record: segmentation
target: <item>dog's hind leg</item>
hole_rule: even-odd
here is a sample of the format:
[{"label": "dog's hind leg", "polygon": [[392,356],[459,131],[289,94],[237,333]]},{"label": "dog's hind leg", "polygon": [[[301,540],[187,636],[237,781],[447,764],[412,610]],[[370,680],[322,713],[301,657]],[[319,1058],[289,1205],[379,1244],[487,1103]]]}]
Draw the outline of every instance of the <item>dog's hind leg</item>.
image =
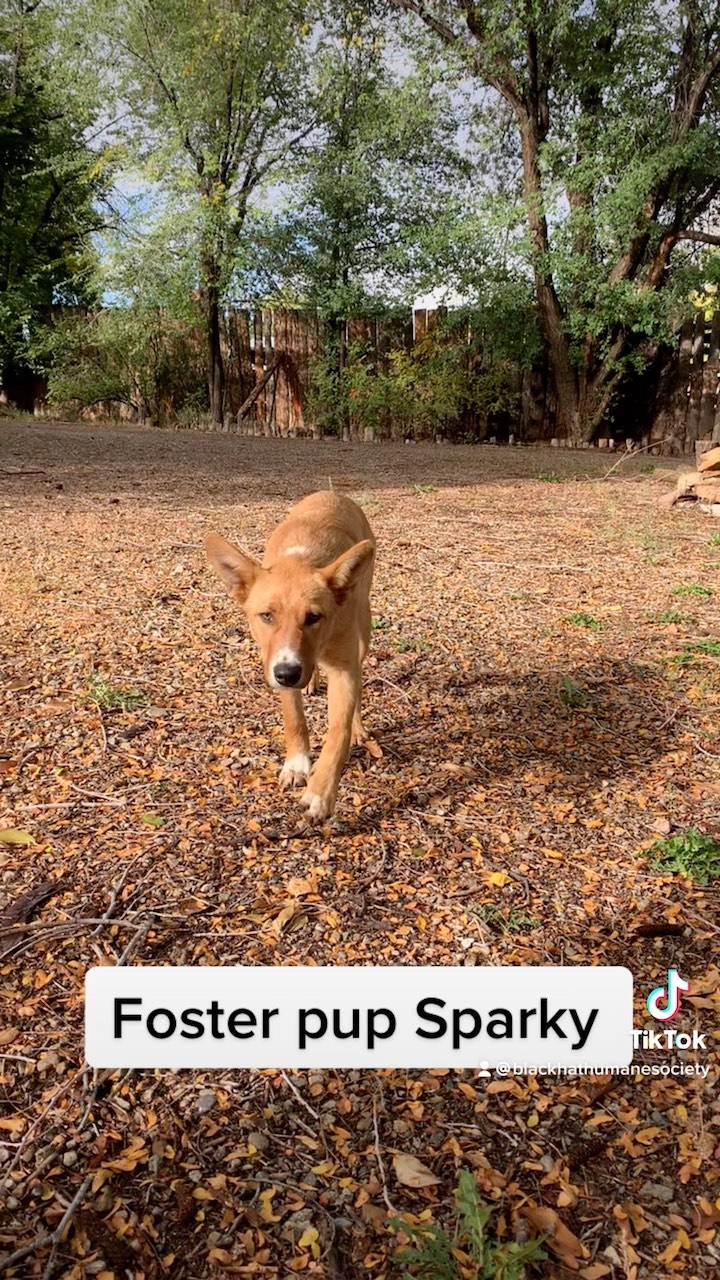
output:
[{"label": "dog's hind leg", "polygon": [[320,681],[319,670],[317,666],[314,666],[310,680],[306,687],[306,693],[311,696],[317,694],[320,688]]},{"label": "dog's hind leg", "polygon": [[364,745],[369,736],[362,723],[361,708],[361,690],[359,690],[353,716],[351,736],[351,746],[360,746]]},{"label": "dog's hind leg", "polygon": [[[353,716],[351,741],[353,746],[363,746],[369,736],[363,725],[361,712],[362,690],[361,683],[358,688],[357,699]],[[371,633],[371,619],[369,603],[363,609],[360,617],[359,660],[361,672],[369,646]]]},{"label": "dog's hind leg", "polygon": [[279,782],[282,789],[307,784],[311,766],[309,736],[302,703],[302,696],[299,690],[282,690],[280,696],[285,735],[285,760],[280,773]]}]

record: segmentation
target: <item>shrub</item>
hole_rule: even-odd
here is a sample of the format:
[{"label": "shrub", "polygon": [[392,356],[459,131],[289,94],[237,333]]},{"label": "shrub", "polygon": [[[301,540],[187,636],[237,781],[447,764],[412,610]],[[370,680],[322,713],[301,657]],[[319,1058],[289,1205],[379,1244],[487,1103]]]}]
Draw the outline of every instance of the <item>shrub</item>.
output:
[{"label": "shrub", "polygon": [[643,851],[642,856],[649,858],[654,869],[664,873],[679,874],[693,880],[702,885],[720,877],[720,844],[714,839],[703,834],[694,828],[689,828],[685,832],[658,840],[649,848]]},{"label": "shrub", "polygon": [[488,1228],[494,1208],[481,1202],[474,1179],[467,1170],[460,1174],[455,1196],[455,1226],[451,1235],[438,1226],[411,1225],[402,1220],[395,1220],[392,1225],[410,1238],[412,1245],[401,1252],[398,1261],[403,1275],[430,1280],[516,1280],[524,1280],[528,1264],[545,1260],[546,1255],[537,1239],[522,1244],[497,1240]]}]

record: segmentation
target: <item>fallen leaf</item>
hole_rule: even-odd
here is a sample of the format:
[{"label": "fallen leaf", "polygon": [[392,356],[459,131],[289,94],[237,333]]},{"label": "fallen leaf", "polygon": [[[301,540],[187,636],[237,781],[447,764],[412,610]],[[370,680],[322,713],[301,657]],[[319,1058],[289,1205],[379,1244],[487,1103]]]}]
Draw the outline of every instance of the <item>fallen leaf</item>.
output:
[{"label": "fallen leaf", "polygon": [[503,887],[510,882],[511,877],[505,872],[498,871],[492,872],[487,876],[487,882],[490,886],[497,887]]},{"label": "fallen leaf", "polygon": [[431,1170],[414,1156],[409,1154],[399,1153],[393,1157],[393,1166],[398,1182],[402,1185],[414,1188],[419,1188],[438,1184],[441,1180],[433,1174]]},{"label": "fallen leaf", "polygon": [[12,1133],[19,1133],[23,1131],[26,1125],[26,1118],[23,1116],[8,1117],[0,1118],[0,1130],[6,1131]]},{"label": "fallen leaf", "polygon": [[528,1206],[522,1209],[523,1214],[534,1228],[541,1234],[547,1243],[562,1260],[564,1264],[574,1270],[578,1269],[577,1259],[589,1257],[588,1252],[580,1241],[564,1224],[557,1213],[552,1208],[540,1206]]},{"label": "fallen leaf", "polygon": [[12,828],[0,829],[0,842],[13,845],[26,846],[35,844],[35,838],[24,830]]}]

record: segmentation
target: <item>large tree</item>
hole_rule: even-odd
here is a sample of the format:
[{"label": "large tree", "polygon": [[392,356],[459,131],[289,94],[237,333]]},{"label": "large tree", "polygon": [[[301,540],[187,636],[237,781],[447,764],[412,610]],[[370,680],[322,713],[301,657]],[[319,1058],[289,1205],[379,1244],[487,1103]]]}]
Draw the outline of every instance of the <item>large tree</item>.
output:
[{"label": "large tree", "polygon": [[263,241],[264,253],[238,281],[240,288],[257,285],[270,296],[312,307],[325,322],[327,338],[322,377],[325,408],[337,427],[347,425],[341,386],[347,355],[347,322],[353,317],[384,313],[400,305],[408,308],[433,256],[432,246],[451,206],[456,214],[457,180],[466,168],[457,148],[457,116],[433,74],[419,75],[386,24],[387,8],[382,0],[348,0],[326,6],[312,62],[310,85],[315,107],[315,129],[286,175],[286,182]]},{"label": "large tree", "polygon": [[94,34],[99,32],[107,55],[108,81],[127,111],[121,126],[142,173],[159,185],[161,202],[196,216],[197,276],[203,307],[211,413],[216,421],[222,421],[225,379],[222,345],[222,309],[254,193],[292,146],[310,127],[301,92],[305,52],[311,36],[308,5],[301,0],[128,0],[120,6],[113,0],[93,0]]},{"label": "large tree", "polygon": [[28,366],[38,329],[47,322],[53,304],[81,305],[91,298],[94,263],[92,234],[104,224],[98,204],[106,185],[108,171],[102,149],[92,149],[87,136],[93,114],[87,97],[73,92],[65,82],[60,51],[59,12],[37,0],[15,0],[3,10],[0,31],[0,371],[4,383],[12,385],[14,370]]},{"label": "large tree", "polygon": [[385,5],[377,0],[345,0],[343,4],[330,5],[324,19],[322,42],[313,60],[312,79],[318,126],[294,173],[295,189],[289,217],[293,247],[288,266],[297,271],[300,291],[327,316],[345,318],[372,300],[411,290],[419,269],[419,247],[440,212],[442,203],[451,200],[462,165],[456,141],[457,119],[447,98],[438,91],[437,78],[425,68],[421,77],[404,56],[402,46],[387,29]]},{"label": "large tree", "polygon": [[394,6],[416,16],[464,77],[471,76],[477,90],[478,114],[496,123],[496,156],[509,156],[503,144],[506,122],[512,124],[525,224],[527,258],[563,423],[569,438],[590,440],[608,414],[627,368],[638,366],[666,330],[675,281],[686,294],[692,245],[720,243],[705,221],[720,192],[720,13],[691,0],[524,0],[509,5],[508,0],[393,0]]}]

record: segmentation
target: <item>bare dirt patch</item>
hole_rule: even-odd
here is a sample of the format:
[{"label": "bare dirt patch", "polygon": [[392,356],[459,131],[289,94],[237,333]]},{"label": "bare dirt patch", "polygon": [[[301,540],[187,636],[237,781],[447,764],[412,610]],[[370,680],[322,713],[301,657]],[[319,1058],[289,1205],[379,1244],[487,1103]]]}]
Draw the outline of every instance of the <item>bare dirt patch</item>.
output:
[{"label": "bare dirt patch", "polygon": [[[0,425],[1,826],[28,831],[34,845],[0,844],[0,984],[3,990],[0,1100],[1,1254],[29,1247],[9,1275],[204,1277],[227,1275],[390,1276],[397,1244],[387,1209],[447,1221],[459,1169],[472,1168],[501,1236],[513,1237],[528,1205],[553,1209],[578,1245],[549,1246],[544,1275],[696,1277],[718,1274],[718,1067],[711,1055],[640,1053],[638,1061],[712,1062],[709,1081],[684,1078],[486,1082],[462,1073],[131,1073],[97,1077],[82,1068],[83,975],[91,963],[264,964],[628,964],[636,978],[636,1026],[646,1025],[645,995],[675,965],[693,986],[677,1025],[714,1032],[719,1002],[717,888],[654,872],[637,853],[661,832],[695,827],[720,839],[720,661],[707,641],[720,637],[720,547],[706,516],[657,509],[673,465],[636,458],[603,481],[612,457],[559,450],[347,445],[9,421]],[[241,620],[202,561],[202,535],[212,527],[256,552],[294,498],[331,483],[362,502],[379,540],[374,637],[365,685],[366,723],[385,749],[381,760],[355,752],[345,773],[334,824],[308,830],[299,806],[276,786],[282,738],[274,695],[266,689]],[[391,1167],[395,1153],[416,1155],[441,1181],[419,1191],[396,1184]],[[92,1175],[53,1262],[47,1239]],[[309,709],[316,745],[323,730],[322,698]]]}]

